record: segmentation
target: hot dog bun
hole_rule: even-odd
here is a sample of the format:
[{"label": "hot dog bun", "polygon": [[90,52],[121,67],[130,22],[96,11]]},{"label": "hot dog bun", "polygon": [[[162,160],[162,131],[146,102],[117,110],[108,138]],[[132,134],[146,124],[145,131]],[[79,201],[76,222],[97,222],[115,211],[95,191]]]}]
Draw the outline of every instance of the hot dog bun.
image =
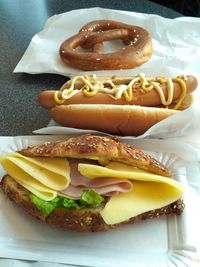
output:
[{"label": "hot dog bun", "polygon": [[54,107],[50,112],[51,116],[55,121],[64,126],[68,127],[84,129],[91,129],[108,133],[113,134],[132,136],[138,136],[144,133],[151,127],[162,120],[176,113],[177,111],[170,109],[165,109],[146,107],[137,106],[113,105],[80,105],[62,105]]},{"label": "hot dog bun", "polygon": [[73,78],[62,86],[59,91],[45,91],[39,94],[38,99],[40,105],[45,108],[50,109],[50,113],[53,119],[58,123],[64,126],[82,129],[87,129],[96,130],[113,134],[136,136],[143,134],[152,126],[166,118],[176,113],[189,107],[192,102],[192,93],[197,87],[198,83],[196,78],[190,75],[186,76],[179,76],[174,78],[152,77],[145,77],[143,73],[135,77],[110,77],[78,76]]}]

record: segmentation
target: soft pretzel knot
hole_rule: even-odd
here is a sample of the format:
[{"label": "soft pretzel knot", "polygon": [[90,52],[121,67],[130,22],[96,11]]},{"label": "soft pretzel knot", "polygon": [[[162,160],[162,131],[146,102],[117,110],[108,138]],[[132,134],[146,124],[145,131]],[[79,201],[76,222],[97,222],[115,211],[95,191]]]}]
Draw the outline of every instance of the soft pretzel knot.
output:
[{"label": "soft pretzel knot", "polygon": [[[144,63],[149,60],[152,54],[152,39],[150,33],[144,29],[140,27],[110,20],[96,20],[87,24],[80,29],[79,33],[66,40],[61,44],[59,52],[62,60],[70,66],[83,70],[104,70],[127,69],[134,68]],[[121,39],[125,45],[121,50],[109,53],[104,53],[103,41],[117,40],[115,39]],[[91,51],[80,51],[75,50],[80,46],[85,49],[91,49]]]}]

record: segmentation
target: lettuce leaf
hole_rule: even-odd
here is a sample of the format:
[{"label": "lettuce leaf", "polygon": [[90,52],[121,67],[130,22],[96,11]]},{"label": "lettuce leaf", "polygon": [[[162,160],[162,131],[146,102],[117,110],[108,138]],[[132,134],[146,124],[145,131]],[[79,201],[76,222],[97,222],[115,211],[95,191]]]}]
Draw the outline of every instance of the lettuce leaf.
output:
[{"label": "lettuce leaf", "polygon": [[52,200],[51,201],[47,201],[43,200],[35,195],[31,193],[30,195],[30,199],[33,204],[46,216],[48,216],[55,208],[62,207],[76,209],[81,209],[89,206],[92,207],[96,207],[102,203],[103,201],[104,203],[104,198],[100,195],[94,191],[90,189],[84,189],[80,199],[79,200],[75,200],[63,197],[58,196]]},{"label": "lettuce leaf", "polygon": [[30,194],[30,198],[32,203],[46,216],[48,216],[57,206],[58,199],[57,197],[51,201],[46,201],[41,199],[35,195],[34,194]]},{"label": "lettuce leaf", "polygon": [[94,207],[95,207],[101,204],[104,200],[104,198],[100,195],[94,191],[90,189],[84,189],[80,199],[80,203],[82,206],[86,206],[90,205]]}]

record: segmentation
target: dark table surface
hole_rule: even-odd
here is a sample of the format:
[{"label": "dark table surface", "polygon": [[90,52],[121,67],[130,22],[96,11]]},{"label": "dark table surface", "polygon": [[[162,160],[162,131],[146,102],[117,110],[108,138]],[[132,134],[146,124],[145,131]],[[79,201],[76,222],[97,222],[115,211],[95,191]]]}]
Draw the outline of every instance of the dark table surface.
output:
[{"label": "dark table surface", "polygon": [[48,112],[37,105],[36,98],[39,92],[47,88],[58,88],[66,81],[66,77],[52,74],[28,75],[30,74],[17,74],[13,73],[14,69],[30,42],[32,37],[37,33],[42,30],[46,21],[50,16],[75,9],[91,7],[99,7],[132,11],[159,15],[170,18],[180,17],[181,14],[146,0],[125,0],[121,1],[117,0],[72,0],[30,0],[26,1],[22,0],[0,0],[0,25],[1,29],[0,48],[0,76],[1,80],[0,93],[0,135],[4,136],[27,135],[31,135],[33,130],[44,127],[48,124],[50,117]]}]

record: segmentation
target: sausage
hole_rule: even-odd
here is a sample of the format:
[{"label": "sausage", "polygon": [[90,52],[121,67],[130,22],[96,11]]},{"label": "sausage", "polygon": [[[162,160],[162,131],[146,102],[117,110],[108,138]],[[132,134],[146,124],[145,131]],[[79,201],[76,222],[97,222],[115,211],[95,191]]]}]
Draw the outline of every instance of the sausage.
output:
[{"label": "sausage", "polygon": [[[62,105],[81,104],[103,104],[126,105],[137,105],[149,107],[157,107],[162,105],[160,97],[156,91],[157,90],[152,90],[147,93],[142,93],[139,87],[137,90],[133,86],[133,99],[128,103],[123,96],[121,98],[116,100],[109,96],[108,94],[99,92],[93,96],[85,96],[81,91],[65,101]],[[38,102],[43,108],[50,109],[58,105],[54,99],[54,95],[55,91],[51,90],[47,90],[40,93],[38,97]],[[187,90],[187,94],[192,93],[196,89],[197,85],[197,79],[193,76],[187,76],[187,80],[184,80]],[[181,87],[179,83],[173,82],[174,86],[173,101],[179,99],[181,92]],[[161,88],[166,99],[168,93],[167,88],[167,84],[165,83],[160,85]],[[60,91],[57,97],[61,96],[62,91]]]}]

